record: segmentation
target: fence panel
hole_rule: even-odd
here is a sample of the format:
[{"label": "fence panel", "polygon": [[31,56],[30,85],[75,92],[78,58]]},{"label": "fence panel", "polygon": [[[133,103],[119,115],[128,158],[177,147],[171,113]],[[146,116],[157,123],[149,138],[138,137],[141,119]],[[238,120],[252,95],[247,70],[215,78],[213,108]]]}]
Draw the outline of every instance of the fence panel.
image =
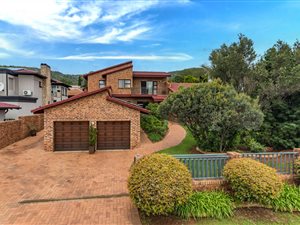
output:
[{"label": "fence panel", "polygon": [[[191,172],[193,179],[215,179],[222,178],[223,169],[225,165],[229,158],[226,154],[184,154],[180,155],[172,155],[176,158],[185,164]],[[294,152],[273,152],[271,153],[242,153],[241,156],[247,158],[251,158],[267,165],[271,167],[276,169],[278,173],[283,174],[294,174],[294,162],[296,158],[298,153]]]},{"label": "fence panel", "polygon": [[189,154],[187,155],[172,155],[176,158],[182,162],[187,166],[191,173],[193,178],[196,179],[211,179],[222,178],[222,174],[223,168],[227,161],[229,157],[225,154]]},{"label": "fence panel", "polygon": [[269,152],[267,153],[244,153],[243,152],[242,157],[253,158],[251,159],[257,160],[271,167],[276,169],[278,173],[283,174],[293,174],[294,172],[294,161],[298,153],[294,152]]}]

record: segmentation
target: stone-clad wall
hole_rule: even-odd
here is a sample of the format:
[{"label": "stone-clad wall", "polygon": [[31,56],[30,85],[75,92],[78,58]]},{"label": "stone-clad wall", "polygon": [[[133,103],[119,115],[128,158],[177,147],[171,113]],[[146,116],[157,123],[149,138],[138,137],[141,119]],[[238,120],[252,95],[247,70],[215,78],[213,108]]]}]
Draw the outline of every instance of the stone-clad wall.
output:
[{"label": "stone-clad wall", "polygon": [[132,82],[133,75],[132,68],[126,68],[128,69],[121,70],[110,74],[105,76],[105,77],[102,76],[103,72],[96,73],[88,76],[88,89],[89,93],[91,91],[98,90],[99,88],[99,81],[102,80],[106,80],[106,87],[107,86],[111,86],[114,94],[131,94],[131,89],[119,89],[118,84],[118,80],[121,79],[130,79],[131,81],[132,86],[133,84],[133,80]]},{"label": "stone-clad wall", "polygon": [[33,126],[39,131],[43,129],[44,122],[43,124],[44,118],[42,113],[38,115],[23,116],[18,119],[19,120],[5,121],[1,121],[0,124],[0,149],[29,136],[30,126]]},{"label": "stone-clad wall", "polygon": [[103,92],[94,95],[88,96],[84,98],[79,99],[57,106],[53,108],[46,109],[44,113],[45,119],[44,141],[45,151],[54,151],[54,121],[88,121],[92,122],[101,121],[131,121],[131,133],[130,144],[132,149],[139,144],[140,140],[140,111],[132,109],[106,100],[107,92]]}]

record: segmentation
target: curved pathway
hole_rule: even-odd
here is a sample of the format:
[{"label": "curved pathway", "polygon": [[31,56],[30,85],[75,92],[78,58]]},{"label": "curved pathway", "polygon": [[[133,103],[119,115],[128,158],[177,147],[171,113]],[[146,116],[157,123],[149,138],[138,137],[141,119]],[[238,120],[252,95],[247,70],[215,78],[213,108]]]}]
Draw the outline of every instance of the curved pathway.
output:
[{"label": "curved pathway", "polygon": [[0,224],[53,224],[57,225],[78,224],[125,225],[129,224],[141,225],[137,209],[134,206],[128,196],[115,198],[101,198],[66,201],[23,204],[18,203],[24,200],[53,199],[63,199],[104,195],[109,195],[128,194],[127,185],[127,180],[129,173],[129,169],[132,163],[135,154],[149,154],[153,152],[179,144],[185,136],[185,131],[180,125],[173,123],[169,124],[170,130],[164,140],[156,143],[152,143],[144,139],[144,143],[139,147],[130,151],[99,151],[92,155],[85,153],[79,153],[73,152],[61,153],[45,152],[43,149],[43,132],[39,132],[38,136],[27,138],[0,150]]}]

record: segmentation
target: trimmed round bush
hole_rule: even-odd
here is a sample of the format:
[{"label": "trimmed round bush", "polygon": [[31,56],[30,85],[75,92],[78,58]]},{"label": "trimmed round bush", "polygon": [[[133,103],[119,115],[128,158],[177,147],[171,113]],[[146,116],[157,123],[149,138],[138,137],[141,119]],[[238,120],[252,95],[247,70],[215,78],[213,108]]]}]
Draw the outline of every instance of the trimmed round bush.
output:
[{"label": "trimmed round bush", "polygon": [[236,158],[228,161],[224,168],[223,174],[225,178],[228,182],[234,193],[234,197],[238,200],[243,201],[253,201],[263,203],[267,203],[271,200],[279,196],[283,186],[283,182],[282,181],[276,172],[276,170],[270,167],[255,160],[247,158]]},{"label": "trimmed round bush", "polygon": [[184,203],[187,201],[192,192],[192,180],[191,175],[186,166],[173,157],[163,154],[152,154],[141,159],[131,168],[130,175],[128,182],[128,187],[131,198],[137,207],[139,209],[148,215],[167,215],[173,212],[175,207]]}]

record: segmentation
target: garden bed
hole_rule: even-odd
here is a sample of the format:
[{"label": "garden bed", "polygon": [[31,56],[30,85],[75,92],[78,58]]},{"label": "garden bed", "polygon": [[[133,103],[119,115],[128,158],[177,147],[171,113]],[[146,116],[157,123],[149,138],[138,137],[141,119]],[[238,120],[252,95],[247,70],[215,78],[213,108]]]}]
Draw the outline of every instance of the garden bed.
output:
[{"label": "garden bed", "polygon": [[285,213],[275,212],[269,209],[258,207],[251,207],[247,208],[241,208],[236,210],[234,216],[230,218],[226,219],[203,219],[193,220],[195,219],[186,220],[173,216],[167,216],[169,217],[161,216],[156,216],[148,217],[140,213],[141,219],[143,225],[198,225],[202,224],[209,225],[241,225],[239,224],[248,225],[256,224],[261,225],[285,224],[294,225],[298,225],[300,222],[300,213]]}]

